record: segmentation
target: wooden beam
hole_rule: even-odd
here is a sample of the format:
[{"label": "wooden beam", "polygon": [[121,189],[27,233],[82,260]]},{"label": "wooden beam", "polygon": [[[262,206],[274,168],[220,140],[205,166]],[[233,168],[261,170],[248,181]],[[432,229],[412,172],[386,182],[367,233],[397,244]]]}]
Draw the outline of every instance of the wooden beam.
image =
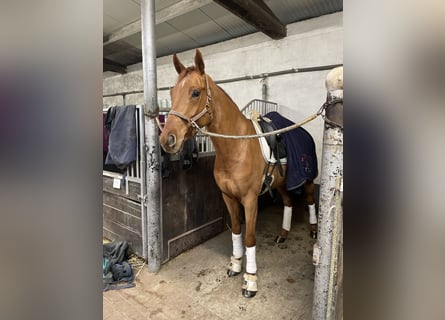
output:
[{"label": "wooden beam", "polygon": [[105,58],[103,60],[103,72],[107,71],[111,71],[119,73],[124,74],[127,72],[126,69],[126,67],[120,64]]},{"label": "wooden beam", "polygon": [[104,37],[104,41],[103,45],[105,46],[128,37],[141,31],[141,21],[140,19],[136,21],[127,25]]},{"label": "wooden beam", "polygon": [[[159,24],[163,22],[168,21],[174,18],[184,14],[200,8],[213,2],[213,0],[183,0],[170,6],[162,9],[156,12],[156,24]],[[142,31],[141,30],[141,19],[129,24],[114,32],[104,37],[104,46],[108,45],[112,43],[130,36]]]},{"label": "wooden beam", "polygon": [[184,14],[198,9],[213,2],[212,0],[183,0],[179,2],[163,9],[157,12],[156,13],[156,24],[159,24],[163,22],[167,21]]},{"label": "wooden beam", "polygon": [[286,26],[281,22],[263,0],[213,0],[228,10],[273,39],[283,39],[287,34]]}]

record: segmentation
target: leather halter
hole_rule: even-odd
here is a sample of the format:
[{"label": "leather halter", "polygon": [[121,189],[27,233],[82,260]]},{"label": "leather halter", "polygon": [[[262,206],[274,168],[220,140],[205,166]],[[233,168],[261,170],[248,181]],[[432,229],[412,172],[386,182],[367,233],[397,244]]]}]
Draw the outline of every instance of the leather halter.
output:
[{"label": "leather halter", "polygon": [[212,99],[211,96],[211,92],[209,87],[209,83],[208,79],[207,74],[205,74],[206,84],[206,101],[204,109],[196,115],[191,118],[188,117],[174,110],[171,110],[168,115],[174,115],[178,117],[187,122],[190,126],[198,129],[200,128],[198,124],[195,122],[197,121],[201,118],[207,113],[209,113],[210,118],[210,122],[212,120],[213,116],[212,117],[212,112],[210,109],[210,103]]}]

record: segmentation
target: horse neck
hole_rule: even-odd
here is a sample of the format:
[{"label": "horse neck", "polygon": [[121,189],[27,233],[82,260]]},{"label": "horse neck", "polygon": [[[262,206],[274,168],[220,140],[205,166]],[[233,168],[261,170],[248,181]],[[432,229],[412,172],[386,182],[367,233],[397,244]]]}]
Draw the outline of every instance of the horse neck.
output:
[{"label": "horse neck", "polygon": [[[252,123],[241,112],[238,107],[224,91],[211,81],[210,85],[210,89],[212,93],[212,97],[213,109],[212,107],[213,117],[212,121],[206,128],[211,132],[230,135],[243,135],[255,133]],[[216,153],[220,155],[229,155],[235,153],[226,151],[227,148],[233,149],[245,142],[246,140],[223,139],[219,138],[211,138],[216,150]]]}]

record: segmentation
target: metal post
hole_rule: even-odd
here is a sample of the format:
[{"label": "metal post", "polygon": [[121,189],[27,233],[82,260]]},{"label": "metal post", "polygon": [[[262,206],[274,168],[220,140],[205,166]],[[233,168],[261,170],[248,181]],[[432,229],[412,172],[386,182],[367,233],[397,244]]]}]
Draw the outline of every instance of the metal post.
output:
[{"label": "metal post", "polygon": [[263,77],[261,81],[262,85],[262,100],[265,100],[265,102],[268,98],[268,92],[267,77]]},{"label": "metal post", "polygon": [[154,0],[142,0],[141,5],[142,41],[144,92],[145,139],[146,171],[146,190],[147,194],[143,196],[146,208],[147,220],[146,234],[147,238],[147,263],[149,272],[155,272],[159,271],[161,264],[161,241],[162,237],[161,218],[161,179],[160,152],[158,128],[155,120],[158,115],[159,109],[157,105],[157,84],[156,61],[155,32],[155,9]]},{"label": "metal post", "polygon": [[146,234],[147,224],[146,201],[145,203],[146,195],[146,180],[147,182],[146,173],[146,165],[145,142],[145,125],[144,106],[141,107],[139,114],[139,143],[139,153],[141,158],[140,167],[141,189],[141,222],[142,226],[141,230],[142,244],[142,255],[144,259],[147,259],[147,239]]},{"label": "metal post", "polygon": [[[327,119],[335,122],[326,121],[324,129],[322,162],[318,225],[318,237],[317,242],[314,246],[314,253],[313,260],[315,267],[312,319],[316,320],[335,319],[337,291],[337,280],[338,268],[342,266],[342,261],[339,261],[339,253],[341,249],[343,214],[342,206],[343,178],[343,127],[332,125],[333,122],[343,124],[342,112],[344,103],[337,103],[328,107],[331,110],[326,110]],[[343,95],[343,67],[332,69],[326,79],[326,87],[328,91],[328,97],[333,92]]]}]

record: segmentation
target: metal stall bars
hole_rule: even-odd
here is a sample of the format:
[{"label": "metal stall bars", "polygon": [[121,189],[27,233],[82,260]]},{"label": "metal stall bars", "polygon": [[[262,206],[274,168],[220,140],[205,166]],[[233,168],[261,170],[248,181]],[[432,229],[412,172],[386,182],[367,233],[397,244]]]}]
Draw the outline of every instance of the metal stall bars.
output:
[{"label": "metal stall bars", "polygon": [[269,112],[276,111],[278,110],[278,106],[277,103],[259,99],[253,99],[244,107],[240,111],[245,115],[249,113],[249,112],[253,110],[257,111],[260,115],[264,115]]},{"label": "metal stall bars", "polygon": [[[145,173],[143,168],[145,168],[144,151],[144,125],[143,106],[137,104],[135,110],[136,134],[137,143],[136,156],[136,161],[132,163],[125,169],[123,173],[103,170],[104,184],[104,195],[103,199],[104,213],[104,219],[108,219],[108,223],[104,223],[104,235],[114,240],[121,238],[127,240],[131,244],[132,248],[136,253],[142,255],[146,260],[147,256],[146,248],[145,225],[146,216],[145,209],[142,203],[141,195],[145,193]],[[125,224],[123,221],[127,221],[131,215],[131,221],[134,215],[136,220]],[[106,113],[109,109],[104,107],[103,112]],[[118,182],[115,186],[114,179]],[[110,177],[113,183],[109,182]],[[136,206],[137,202],[139,209]]]}]

